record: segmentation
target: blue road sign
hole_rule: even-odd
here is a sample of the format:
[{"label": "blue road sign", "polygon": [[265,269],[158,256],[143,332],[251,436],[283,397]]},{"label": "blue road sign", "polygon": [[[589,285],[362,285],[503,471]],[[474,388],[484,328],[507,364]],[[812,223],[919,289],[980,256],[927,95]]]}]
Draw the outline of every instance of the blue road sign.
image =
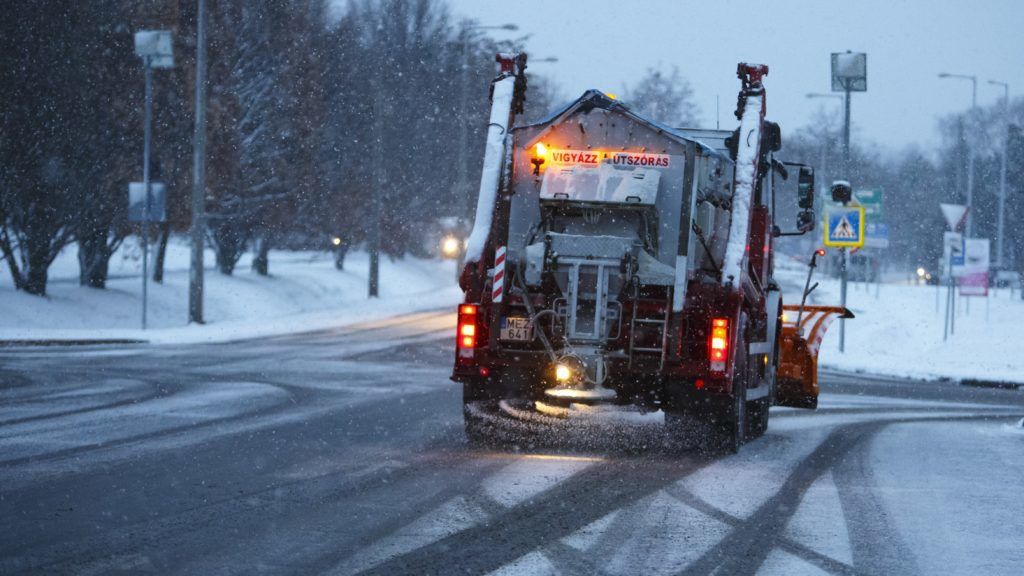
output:
[{"label": "blue road sign", "polygon": [[869,248],[888,248],[890,237],[888,224],[868,221],[866,225],[865,246]]},{"label": "blue road sign", "polygon": [[831,247],[861,248],[864,244],[865,236],[865,209],[861,206],[854,207],[830,207],[826,214],[824,234],[824,245]]}]

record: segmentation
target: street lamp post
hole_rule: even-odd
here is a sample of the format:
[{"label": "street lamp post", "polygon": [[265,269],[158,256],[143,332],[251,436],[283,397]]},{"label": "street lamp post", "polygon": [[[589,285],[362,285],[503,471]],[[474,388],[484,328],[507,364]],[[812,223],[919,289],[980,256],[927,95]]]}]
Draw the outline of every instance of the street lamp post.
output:
[{"label": "street lamp post", "polygon": [[998,209],[996,253],[996,269],[1003,269],[1004,263],[1004,240],[1005,210],[1007,172],[1007,152],[1009,136],[1009,83],[992,80],[988,80],[989,85],[1002,86],[1004,91],[1003,106],[1004,117],[1003,138],[1004,137],[1000,171],[1000,187]]},{"label": "street lamp post", "polygon": [[[824,184],[827,180],[826,177],[827,157],[831,146],[828,132],[826,131],[824,146],[822,148],[822,153],[821,162],[816,173],[820,174],[819,179],[819,190],[825,190]],[[808,93],[805,98],[812,99],[835,99],[843,101],[845,96],[837,94]],[[844,132],[844,141],[848,140]],[[846,124],[847,128],[850,125]]]},{"label": "street lamp post", "polygon": [[[967,238],[973,238],[973,197],[975,153],[972,139],[968,137],[966,205],[969,207],[966,224],[965,233]],[[973,75],[967,75],[944,73],[940,73],[937,77],[945,79],[949,78],[966,80],[970,80],[972,84],[972,100],[970,114],[972,119],[976,119],[977,94],[977,77]]]},{"label": "street lamp post", "polygon": [[193,186],[191,202],[191,210],[192,214],[190,232],[191,245],[189,287],[189,323],[203,324],[204,249],[205,172],[206,100],[205,96],[206,70],[206,59],[205,0],[198,0],[197,15],[197,44],[195,82],[195,111],[193,141]]}]

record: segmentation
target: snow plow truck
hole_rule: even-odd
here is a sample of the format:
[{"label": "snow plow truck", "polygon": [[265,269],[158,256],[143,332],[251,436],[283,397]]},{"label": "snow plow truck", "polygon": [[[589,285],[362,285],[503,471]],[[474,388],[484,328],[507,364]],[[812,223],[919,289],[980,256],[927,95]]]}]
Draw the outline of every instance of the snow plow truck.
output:
[{"label": "snow plow truck", "polygon": [[[785,305],[774,275],[775,241],[779,236],[804,234],[814,229],[814,172],[810,166],[786,164],[774,157],[782,145],[779,126],[765,119],[764,65],[739,64],[738,127],[732,131],[669,127],[643,117],[608,94],[593,89],[538,123],[514,126],[526,95],[526,54],[499,54],[476,215],[459,283],[466,295],[458,310],[455,360],[452,379],[463,384],[465,427],[470,442],[493,441],[495,411],[530,411],[548,419],[569,419],[579,412],[616,408],[662,413],[669,438],[694,433],[693,422],[701,424],[699,445],[734,452],[745,441],[766,431],[771,406],[817,407],[817,355],[822,335],[833,317],[852,317],[845,308]],[[799,206],[776,206],[774,187],[796,171]],[[797,212],[797,230],[783,232],[773,220],[776,210]]]}]

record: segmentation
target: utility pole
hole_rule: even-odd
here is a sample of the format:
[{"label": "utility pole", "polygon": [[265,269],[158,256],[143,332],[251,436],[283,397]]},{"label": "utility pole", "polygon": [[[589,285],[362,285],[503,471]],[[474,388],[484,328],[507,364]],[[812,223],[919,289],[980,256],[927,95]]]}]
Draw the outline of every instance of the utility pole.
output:
[{"label": "utility pole", "polygon": [[373,180],[372,209],[372,221],[370,225],[368,244],[369,257],[368,298],[379,298],[379,268],[382,216],[382,197],[385,183],[383,155],[383,135],[384,93],[382,85],[383,66],[379,66],[374,75],[373,136],[371,172]]},{"label": "utility pole", "polygon": [[197,50],[195,74],[195,113],[193,143],[193,188],[191,202],[192,215],[190,232],[191,244],[189,295],[189,323],[203,324],[204,254],[205,166],[206,106],[205,90],[206,86],[206,32],[205,28],[206,10],[206,0],[198,0],[197,17]]},{"label": "utility pole", "polygon": [[1004,269],[1004,242],[1006,187],[1007,181],[1007,152],[1009,140],[1009,125],[1010,121],[1009,104],[1009,83],[992,80],[987,81],[992,85],[1002,86],[1004,90],[1003,106],[1004,120],[1003,134],[1004,138],[1000,171],[1000,186],[998,210],[996,250],[996,267],[998,271]]}]

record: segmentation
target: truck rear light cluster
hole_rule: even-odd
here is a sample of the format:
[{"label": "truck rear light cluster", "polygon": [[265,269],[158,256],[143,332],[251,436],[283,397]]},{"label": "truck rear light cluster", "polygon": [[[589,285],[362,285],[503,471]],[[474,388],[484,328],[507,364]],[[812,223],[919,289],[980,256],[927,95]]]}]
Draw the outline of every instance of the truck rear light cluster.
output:
[{"label": "truck rear light cluster", "polygon": [[728,357],[729,339],[729,320],[726,318],[712,318],[708,342],[708,356],[710,364],[710,371],[715,372],[724,373],[726,370],[726,365]]},{"label": "truck rear light cluster", "polygon": [[459,306],[458,317],[457,342],[458,354],[460,358],[473,358],[473,351],[477,346],[477,315],[478,309],[477,305],[469,304],[464,304]]}]

